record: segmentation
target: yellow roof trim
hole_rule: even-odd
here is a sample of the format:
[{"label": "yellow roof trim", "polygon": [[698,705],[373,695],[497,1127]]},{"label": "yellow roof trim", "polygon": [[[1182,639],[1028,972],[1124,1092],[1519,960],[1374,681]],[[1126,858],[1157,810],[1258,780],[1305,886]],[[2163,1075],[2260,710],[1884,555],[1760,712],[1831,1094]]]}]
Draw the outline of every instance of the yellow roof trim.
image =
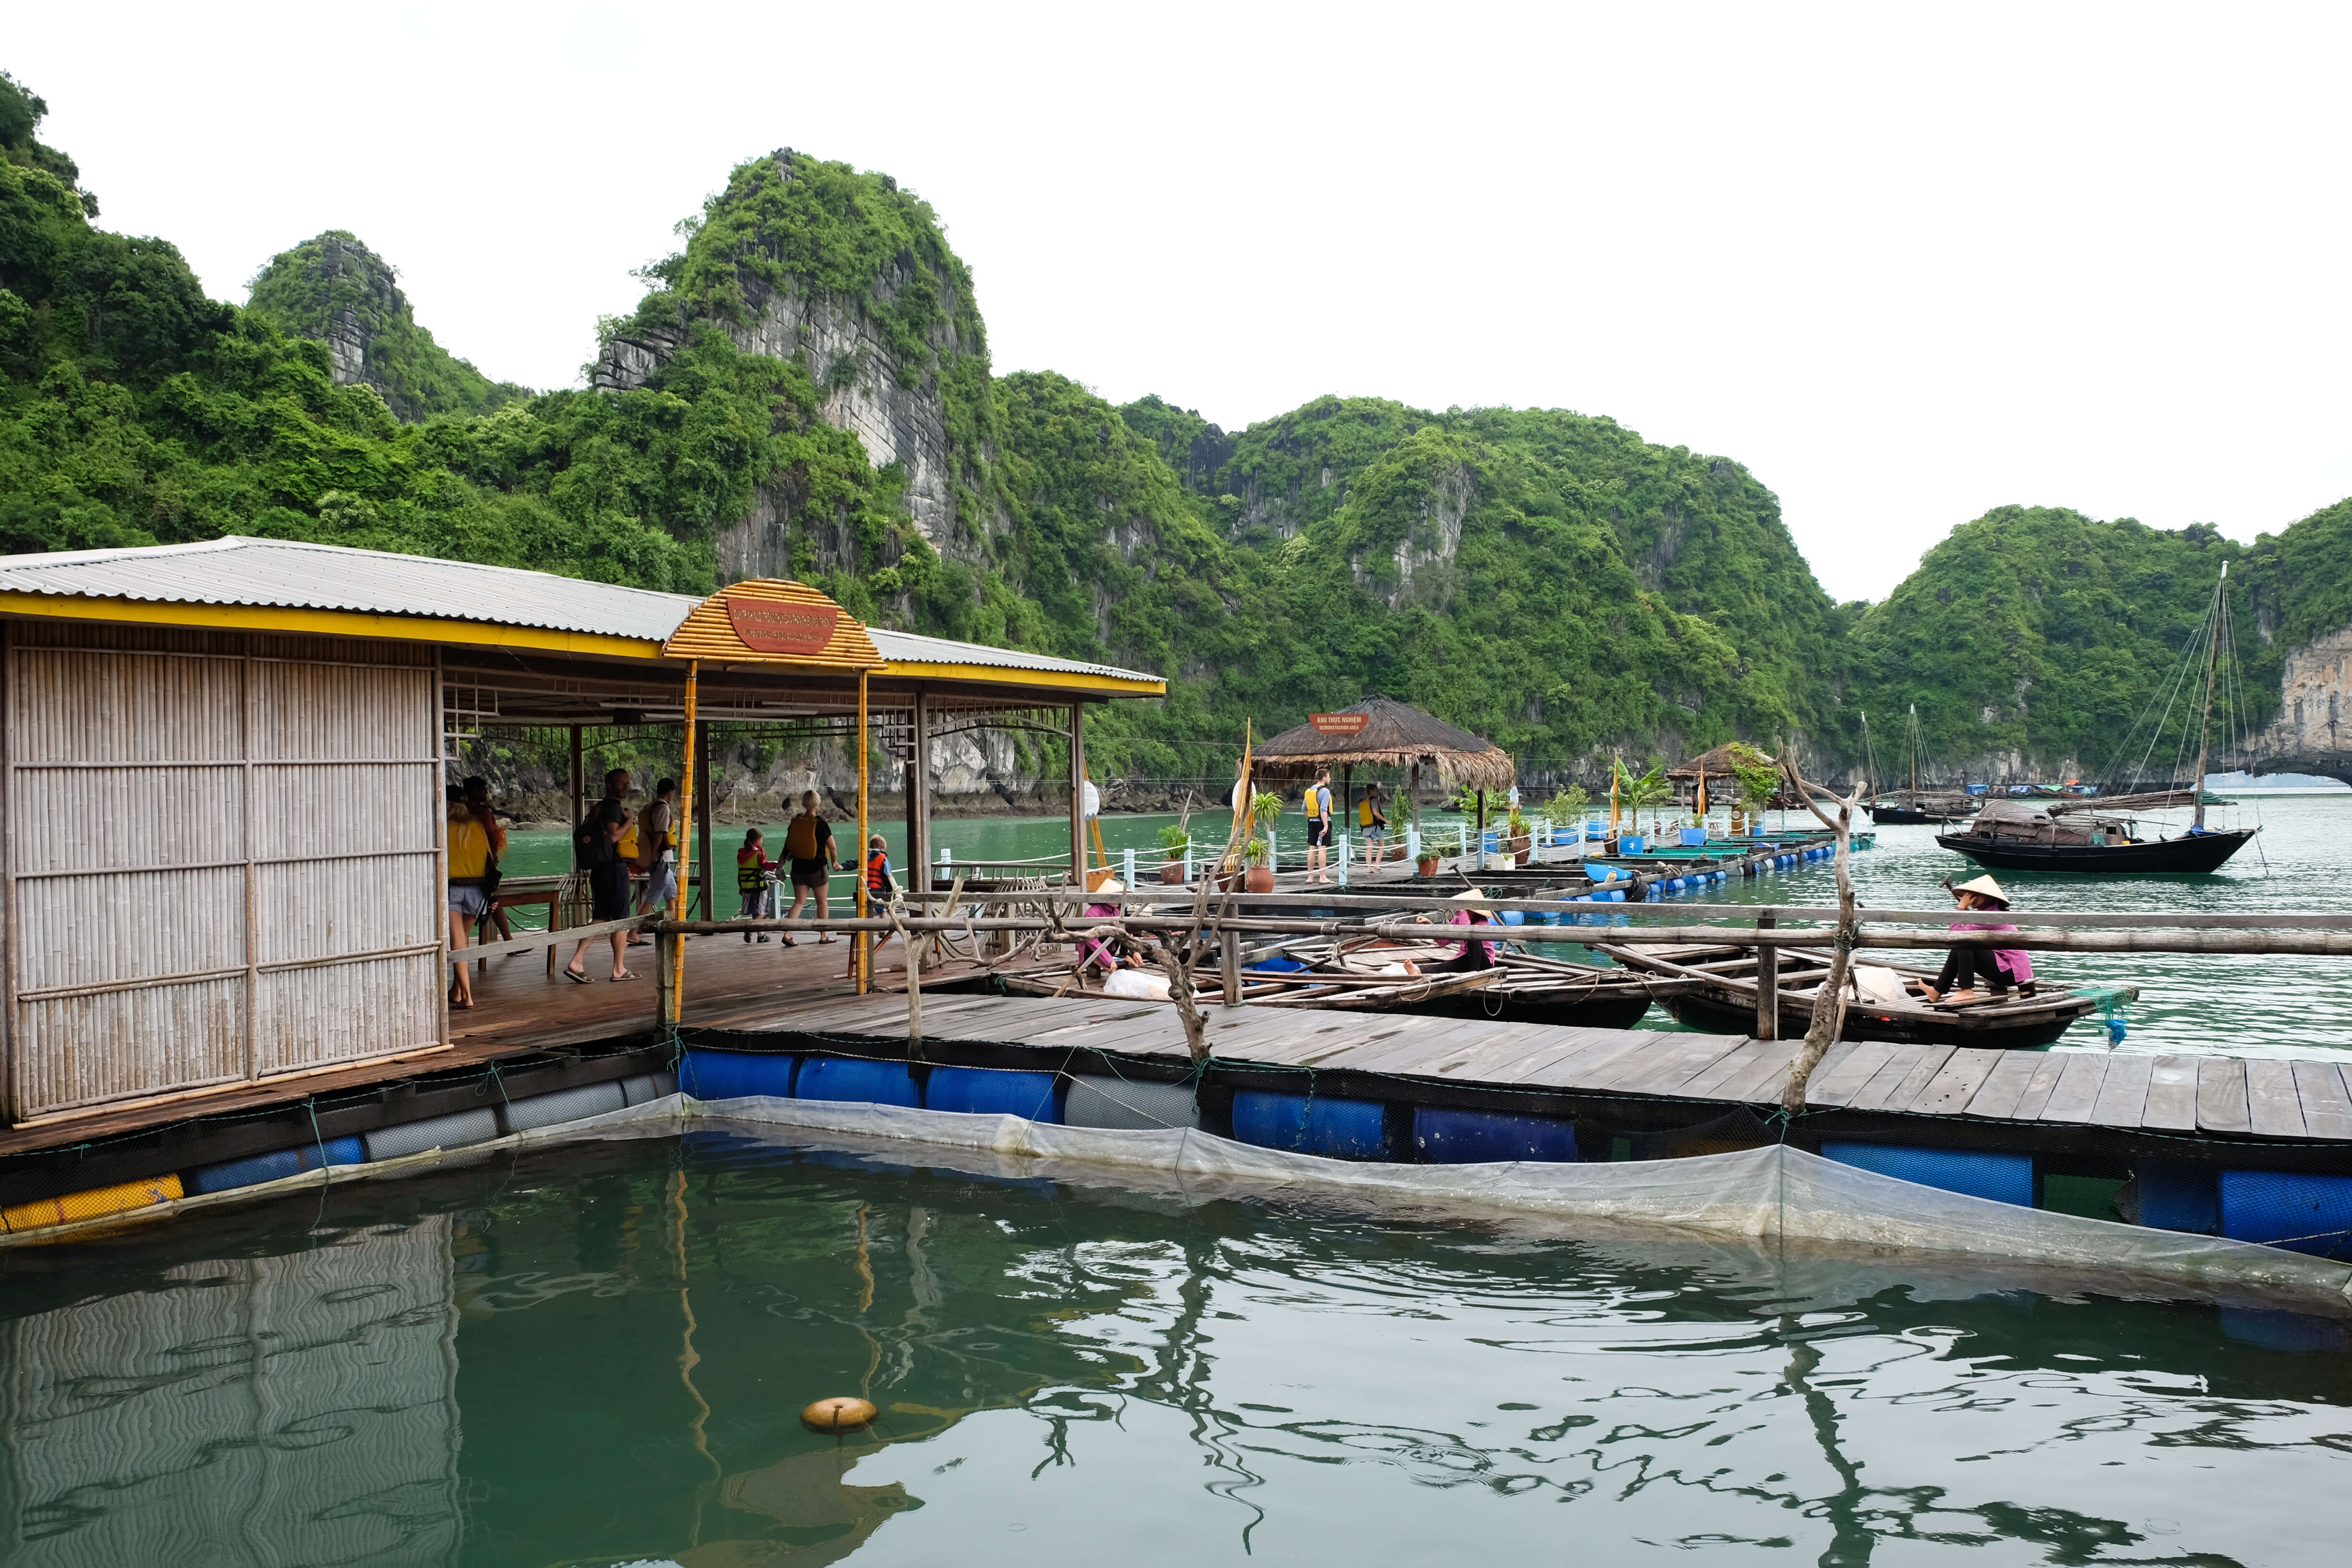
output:
[{"label": "yellow roof trim", "polygon": [[370,613],[237,605],[173,603],[0,591],[0,614],[54,618],[493,647],[568,654],[656,660],[662,657],[662,645],[653,640],[599,634]]},{"label": "yellow roof trim", "polygon": [[885,679],[898,678],[940,679],[1007,685],[1039,686],[1132,696],[1166,695],[1165,679],[1135,679],[1085,672],[1037,670],[972,663],[898,660],[891,662],[876,673]]}]

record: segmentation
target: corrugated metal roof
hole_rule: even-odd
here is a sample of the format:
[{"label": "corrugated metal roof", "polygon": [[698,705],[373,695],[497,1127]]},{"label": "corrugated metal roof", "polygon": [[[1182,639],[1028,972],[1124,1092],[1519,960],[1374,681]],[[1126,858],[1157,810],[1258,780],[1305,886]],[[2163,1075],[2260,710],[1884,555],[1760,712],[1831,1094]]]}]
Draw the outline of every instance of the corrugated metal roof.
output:
[{"label": "corrugated metal roof", "polygon": [[665,641],[700,599],[523,570],[307,542],[229,536],[220,540],[164,546],[0,556],[0,591],[112,598],[160,603],[238,605],[428,617]]},{"label": "corrugated metal roof", "polygon": [[[153,603],[247,605],[433,618],[667,642],[701,600],[698,596],[646,591],[538,572],[302,542],[233,537],[185,544],[0,556],[0,591]],[[871,627],[872,641],[886,660],[954,664],[1155,682],[1160,677],[1114,667]]]},{"label": "corrugated metal roof", "polygon": [[1069,660],[1020,650],[987,647],[873,626],[868,629],[878,651],[889,662],[955,663],[1056,674],[1077,674],[1139,681],[1159,681],[1160,677],[1102,664]]}]

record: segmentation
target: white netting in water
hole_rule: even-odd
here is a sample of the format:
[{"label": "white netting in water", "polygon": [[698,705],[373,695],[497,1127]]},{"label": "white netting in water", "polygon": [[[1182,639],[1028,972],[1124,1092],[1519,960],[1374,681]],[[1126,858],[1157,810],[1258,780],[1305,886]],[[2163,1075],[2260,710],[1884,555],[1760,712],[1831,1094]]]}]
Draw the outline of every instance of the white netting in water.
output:
[{"label": "white netting in water", "polygon": [[639,1132],[718,1121],[857,1139],[899,1145],[898,1159],[922,1160],[915,1145],[985,1154],[996,1174],[1058,1177],[1057,1166],[1129,1173],[1150,1187],[1176,1187],[1193,1196],[1333,1197],[1352,1194],[1452,1212],[1531,1215],[1606,1227],[1765,1242],[1803,1242],[1883,1257],[1916,1255],[2030,1266],[2146,1289],[2187,1284],[2200,1293],[2282,1289],[2352,1304],[2352,1265],[2236,1241],[2028,1208],[1919,1185],[1779,1144],[1720,1154],[1644,1162],[1404,1164],[1347,1162],[1247,1145],[1192,1130],[1132,1131],[1070,1127],[1003,1115],[978,1115],[869,1104],[756,1097],[706,1103],[680,1095],[517,1138],[527,1145],[611,1131]]}]

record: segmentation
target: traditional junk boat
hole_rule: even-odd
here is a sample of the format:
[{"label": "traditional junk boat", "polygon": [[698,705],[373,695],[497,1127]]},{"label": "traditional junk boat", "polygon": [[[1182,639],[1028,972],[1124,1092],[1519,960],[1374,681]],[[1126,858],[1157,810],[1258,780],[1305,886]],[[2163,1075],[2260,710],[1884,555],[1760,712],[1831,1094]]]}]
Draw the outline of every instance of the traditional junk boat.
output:
[{"label": "traditional junk boat", "polygon": [[[1934,983],[1935,972],[1906,966],[1856,963],[1850,976],[1843,1039],[1959,1045],[2020,1049],[2042,1048],[2058,1040],[2073,1024],[2120,1001],[2137,999],[2137,987],[2112,987],[2088,994],[2055,989],[2030,981],[2013,994],[1957,1005],[1927,1002],[1921,992]],[[1598,948],[1624,967],[1668,981],[1694,982],[1690,988],[1661,996],[1660,1001],[1679,1022],[1706,1032],[1746,1034],[1757,1026],[1758,950],[1727,946],[1664,947],[1600,944]],[[1801,1039],[1809,1028],[1815,998],[1830,967],[1827,955],[1803,949],[1783,949],[1779,961],[1777,994],[1778,1038]]]},{"label": "traditional junk boat", "polygon": [[[1871,802],[1865,807],[1877,826],[1918,825],[1941,825],[1966,820],[1975,807],[1964,790],[1920,790],[1918,770],[1922,739],[1915,704],[1909,710],[1906,729],[1909,784],[1907,789],[1893,792]],[[1869,745],[1866,713],[1863,719],[1865,746]],[[1871,773],[1875,775],[1874,755],[1868,761]]]},{"label": "traditional junk boat", "polygon": [[[2035,802],[2014,799],[1989,801],[1964,830],[1937,837],[1937,844],[1993,869],[2124,875],[2192,874],[2216,871],[2259,832],[2259,828],[2208,829],[2204,784],[2210,754],[2210,732],[2220,647],[2230,636],[2225,563],[2204,627],[2203,699],[2195,770],[2187,788],[2147,795]],[[2194,804],[2194,818],[2187,832],[2169,839],[2141,837],[2129,811]]]}]

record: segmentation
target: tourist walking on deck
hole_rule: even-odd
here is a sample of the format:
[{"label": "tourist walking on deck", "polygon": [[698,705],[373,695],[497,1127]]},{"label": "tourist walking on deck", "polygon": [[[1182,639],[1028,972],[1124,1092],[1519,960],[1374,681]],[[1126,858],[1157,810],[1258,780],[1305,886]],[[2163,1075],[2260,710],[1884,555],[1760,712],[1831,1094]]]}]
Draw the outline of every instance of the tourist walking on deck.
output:
[{"label": "tourist walking on deck", "polygon": [[[817,811],[818,797],[814,789],[803,793],[801,811],[787,826],[784,847],[793,892],[786,919],[798,919],[804,903],[813,894],[818,921],[828,920],[827,879],[835,861],[832,828]],[[833,933],[822,931],[817,939],[822,944],[835,942]],[[792,932],[783,935],[784,946],[797,945]],[[852,869],[850,864],[842,863],[840,869]]]},{"label": "tourist walking on deck", "polygon": [[[450,946],[454,953],[468,947],[471,927],[489,911],[489,895],[497,880],[496,858],[506,849],[506,835],[485,799],[478,804],[468,800],[465,788],[453,784],[446,787],[447,885],[446,902]],[[474,1007],[469,963],[452,963],[448,995],[450,1006],[466,1010]]]},{"label": "tourist walking on deck", "polygon": [[1310,884],[1328,883],[1330,879],[1328,859],[1333,825],[1333,804],[1329,773],[1328,769],[1319,772],[1305,794],[1304,802],[1307,837],[1307,880]]},{"label": "tourist walking on deck", "polygon": [[646,806],[641,826],[638,869],[647,879],[640,895],[637,912],[641,916],[667,913],[678,890],[677,812],[674,798],[678,786],[674,779],[662,778],[656,785],[655,800]]},{"label": "tourist walking on deck", "polygon": [[1380,863],[1384,848],[1388,822],[1381,805],[1381,789],[1377,782],[1368,784],[1364,798],[1359,804],[1357,811],[1360,833],[1365,845],[1367,865]]},{"label": "tourist walking on deck", "polygon": [[[739,918],[747,921],[769,917],[772,910],[773,885],[771,877],[775,865],[765,857],[761,829],[755,827],[747,830],[744,843],[737,857],[738,889],[740,900]],[[757,933],[757,942],[764,944],[770,941],[767,932]],[[754,934],[747,930],[743,934],[747,944],[754,941]]]},{"label": "tourist walking on deck", "polygon": [[[587,879],[592,902],[592,922],[602,923],[625,920],[629,916],[632,863],[624,847],[634,843],[635,823],[624,802],[630,783],[626,770],[614,769],[605,775],[605,795],[589,807],[573,830],[575,871]],[[616,982],[635,978],[625,964],[625,929],[609,932],[613,956],[611,980]],[[583,961],[590,938],[577,942],[563,973],[578,984],[590,983]]]},{"label": "tourist walking on deck", "polygon": [[[888,862],[886,838],[877,833],[869,838],[863,874],[866,896],[867,912],[871,914],[887,906],[897,897],[898,890]],[[872,944],[871,952],[877,961],[881,946],[888,941],[893,932],[881,931]],[[856,961],[854,950],[845,978],[856,978]]]},{"label": "tourist walking on deck", "polygon": [[[506,908],[498,902],[494,888],[486,889],[488,904],[488,915],[477,927],[477,936],[483,942],[513,940],[515,933]],[[495,824],[496,813],[491,800],[488,780],[479,774],[464,780],[464,789],[468,808],[489,814],[489,819]],[[505,956],[511,958],[521,956],[520,952],[509,952]]]},{"label": "tourist walking on deck", "polygon": [[[2021,949],[1988,949],[1964,945],[1952,948],[1934,985],[1923,988],[1927,1001],[1958,1005],[1976,1001],[1974,986],[1980,974],[1996,998],[2006,996],[2012,984],[2024,985],[2034,980],[2030,954]],[[2008,911],[2009,898],[1993,877],[1986,875],[1950,889],[1963,910]],[[2014,924],[1954,922],[1952,931],[2016,931]]]}]

